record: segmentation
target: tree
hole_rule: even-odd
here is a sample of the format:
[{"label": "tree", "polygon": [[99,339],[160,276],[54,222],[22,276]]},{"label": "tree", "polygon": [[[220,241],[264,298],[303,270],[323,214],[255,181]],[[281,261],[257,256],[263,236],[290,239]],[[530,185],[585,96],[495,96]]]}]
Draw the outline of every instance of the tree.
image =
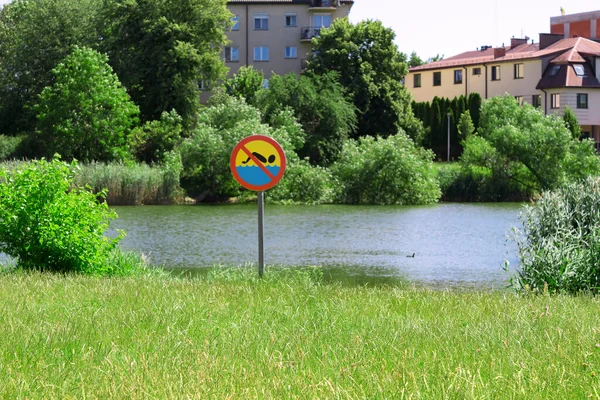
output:
[{"label": "tree", "polygon": [[415,141],[420,142],[423,134],[422,124],[413,115],[410,104],[411,96],[402,83],[408,71],[405,55],[398,51],[397,47],[393,42],[395,35],[392,29],[384,27],[380,21],[367,20],[354,25],[346,18],[335,20],[330,27],[322,31],[318,37],[313,38],[312,55],[309,60],[308,71],[317,74],[323,74],[330,71],[338,71],[338,80],[347,91],[347,95],[355,105],[358,123],[351,137],[357,137],[369,135],[386,137],[395,134],[401,127]]},{"label": "tree", "polygon": [[356,119],[354,106],[345,98],[343,89],[337,81],[337,73],[327,73],[322,75],[306,74],[299,77],[293,73],[282,76],[273,75],[269,82],[269,88],[261,91],[257,95],[256,102],[259,109],[263,112],[265,121],[272,125],[273,117],[286,108],[292,109],[294,115],[303,128],[306,134],[306,141],[304,145],[298,152],[301,158],[308,157],[312,164],[321,165],[329,165],[337,158],[345,140],[354,127]]},{"label": "tree", "polygon": [[567,129],[571,132],[573,139],[579,139],[581,136],[581,129],[577,118],[573,110],[569,106],[565,106],[565,108],[563,116],[563,120]]},{"label": "tree", "polygon": [[465,149],[462,159],[465,163],[489,168],[497,175],[501,174],[515,181],[533,193],[548,189],[554,189],[565,183],[580,179],[587,175],[596,175],[600,173],[600,159],[596,153],[591,142],[573,139],[561,118],[553,115],[545,116],[542,111],[528,104],[521,105],[509,94],[501,97],[496,97],[486,101],[482,106],[480,125],[478,132],[480,136],[473,136],[465,141]]},{"label": "tree", "polygon": [[427,63],[430,63],[440,61],[444,59],[444,55],[442,54],[441,56],[439,53],[434,56],[429,58],[427,61]]},{"label": "tree", "polygon": [[0,8],[0,133],[30,133],[35,127],[35,114],[32,107],[38,100],[38,96],[44,88],[52,83],[53,76],[52,69],[73,50],[74,45],[92,46],[99,36],[96,29],[96,19],[101,2],[97,0],[40,0],[34,1],[16,0]]},{"label": "tree", "polygon": [[467,107],[470,113],[474,126],[476,130],[479,128],[479,124],[481,111],[482,99],[479,93],[473,92],[469,96],[467,102]]},{"label": "tree", "polygon": [[109,54],[112,66],[135,102],[139,105],[143,121],[158,120],[163,111],[175,110],[181,115],[186,126],[193,125],[198,110],[200,93],[198,84],[201,80],[213,82],[224,79],[227,69],[222,61],[221,50],[226,41],[224,30],[231,26],[231,13],[226,9],[226,0],[181,0],[177,1],[141,0],[106,0],[103,12],[103,38],[101,48]]},{"label": "tree", "polygon": [[38,146],[40,155],[51,158],[55,153],[60,153],[66,160],[77,159],[81,161],[107,161],[126,158],[128,153],[127,142],[127,135],[137,122],[138,108],[133,103],[108,64],[106,56],[88,48],[77,48],[53,70],[54,83],[42,90],[39,103],[35,108],[37,115],[37,128],[34,141]]},{"label": "tree", "polygon": [[441,139],[442,134],[443,124],[442,116],[440,106],[440,100],[438,97],[434,97],[431,105],[429,118],[430,122],[430,147],[434,152],[438,158],[442,156]]},{"label": "tree", "polygon": [[244,98],[248,104],[255,105],[255,97],[258,91],[259,91],[263,88],[264,78],[265,80],[263,71],[254,69],[254,66],[242,66],[236,74],[234,74],[232,78],[226,80],[224,84],[226,92],[232,96]]},{"label": "tree", "polygon": [[419,66],[425,64],[425,62],[413,51],[410,56],[408,63],[409,68],[411,68]]},{"label": "tree", "polygon": [[475,128],[470,115],[470,113],[467,109],[461,116],[459,120],[458,127],[458,132],[461,142],[469,139],[475,132]]}]

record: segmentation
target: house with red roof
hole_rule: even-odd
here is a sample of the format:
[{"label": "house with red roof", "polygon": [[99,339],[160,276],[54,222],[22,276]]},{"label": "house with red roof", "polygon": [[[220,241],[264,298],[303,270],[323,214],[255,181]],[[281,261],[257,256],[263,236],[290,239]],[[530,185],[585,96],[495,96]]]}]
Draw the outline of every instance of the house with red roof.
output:
[{"label": "house with red roof", "polygon": [[565,33],[541,34],[539,44],[526,39],[512,38],[510,45],[497,48],[486,46],[445,59],[420,66],[411,68],[406,80],[406,86],[412,94],[414,100],[418,102],[432,101],[435,96],[451,98],[476,92],[484,99],[508,93],[514,96],[521,103],[529,103],[540,108],[547,114],[554,113],[562,115],[566,106],[572,108],[577,116],[584,136],[593,137],[597,145],[600,143],[600,43],[584,37],[573,37],[565,38]]}]

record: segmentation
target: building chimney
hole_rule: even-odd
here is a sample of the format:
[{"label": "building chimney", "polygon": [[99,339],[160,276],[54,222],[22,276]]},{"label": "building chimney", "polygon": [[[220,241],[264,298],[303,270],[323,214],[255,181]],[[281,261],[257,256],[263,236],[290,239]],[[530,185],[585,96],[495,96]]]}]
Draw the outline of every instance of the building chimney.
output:
[{"label": "building chimney", "polygon": [[523,38],[511,38],[511,42],[510,49],[512,49],[518,46],[523,44],[527,44],[529,39],[530,38],[527,37]]},{"label": "building chimney", "polygon": [[494,59],[498,58],[503,57],[506,55],[506,49],[503,47],[499,48],[494,48]]},{"label": "building chimney", "polygon": [[563,34],[541,33],[540,32],[539,50],[542,50],[563,39],[564,35]]}]

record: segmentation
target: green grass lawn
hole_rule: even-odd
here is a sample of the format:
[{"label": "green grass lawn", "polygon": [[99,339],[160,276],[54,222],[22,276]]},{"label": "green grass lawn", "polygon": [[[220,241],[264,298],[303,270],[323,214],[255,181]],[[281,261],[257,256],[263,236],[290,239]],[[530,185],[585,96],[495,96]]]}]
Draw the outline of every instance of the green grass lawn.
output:
[{"label": "green grass lawn", "polygon": [[193,279],[153,276],[129,278],[101,278],[31,273],[0,274],[0,398],[386,398],[512,398],[535,399],[598,398],[600,394],[600,299],[589,297],[543,296],[520,296],[507,292],[437,291],[407,287],[354,287],[319,283],[318,273],[305,272],[300,274],[267,271],[265,280],[260,281],[250,272],[226,272]]}]

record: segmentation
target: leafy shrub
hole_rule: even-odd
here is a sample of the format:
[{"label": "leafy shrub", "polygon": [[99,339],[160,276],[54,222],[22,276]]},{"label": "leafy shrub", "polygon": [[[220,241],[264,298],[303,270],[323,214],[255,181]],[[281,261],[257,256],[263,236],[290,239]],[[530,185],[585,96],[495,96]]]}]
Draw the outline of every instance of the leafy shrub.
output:
[{"label": "leafy shrub", "polygon": [[[71,186],[76,167],[75,163],[68,165],[55,158],[52,162],[42,160],[22,164],[14,169],[0,171],[0,250],[17,259],[20,266],[26,269],[37,269],[55,271],[72,271],[97,274],[110,274],[113,268],[106,260],[124,235],[120,234],[115,238],[107,238],[103,234],[109,225],[109,221],[117,217],[115,212],[110,210],[105,202],[98,203],[97,195],[86,189],[72,189]],[[101,200],[104,193],[100,193]]]},{"label": "leafy shrub", "polygon": [[414,142],[402,132],[384,139],[368,137],[361,138],[357,141],[349,140],[345,143],[339,159],[332,165],[331,170],[338,183],[337,196],[336,202],[352,204],[424,204],[436,202],[440,196],[439,186],[432,161],[434,155],[431,151],[415,147]]},{"label": "leafy shrub", "polygon": [[495,175],[490,168],[462,163],[441,163],[436,165],[438,172],[438,178],[442,195],[440,200],[447,201],[473,202],[523,201],[529,198],[530,193],[526,191],[521,191],[521,187],[515,182],[508,179],[502,176]]},{"label": "leafy shrub", "polygon": [[129,139],[131,152],[138,161],[149,163],[160,163],[164,161],[164,157],[175,148],[175,146],[181,142],[183,129],[183,119],[173,110],[170,112],[163,112],[160,120],[150,121],[139,127],[134,129]]},{"label": "leafy shrub", "polygon": [[333,180],[330,171],[322,167],[311,165],[306,159],[288,164],[285,174],[281,182],[268,192],[267,201],[276,203],[309,204],[318,204],[331,203],[333,199]]},{"label": "leafy shrub", "polygon": [[554,191],[546,191],[536,203],[526,207],[521,216],[523,232],[517,231],[517,243],[521,266],[513,283],[520,289],[542,290],[546,288],[552,292],[562,292],[566,293],[589,292],[597,293],[600,288],[600,177],[590,177],[578,183],[573,183]]},{"label": "leafy shrub", "polygon": [[258,70],[251,66],[242,66],[232,78],[227,79],[224,83],[225,91],[231,96],[244,98],[248,104],[254,104],[256,93],[263,88],[264,74],[262,70]]}]

